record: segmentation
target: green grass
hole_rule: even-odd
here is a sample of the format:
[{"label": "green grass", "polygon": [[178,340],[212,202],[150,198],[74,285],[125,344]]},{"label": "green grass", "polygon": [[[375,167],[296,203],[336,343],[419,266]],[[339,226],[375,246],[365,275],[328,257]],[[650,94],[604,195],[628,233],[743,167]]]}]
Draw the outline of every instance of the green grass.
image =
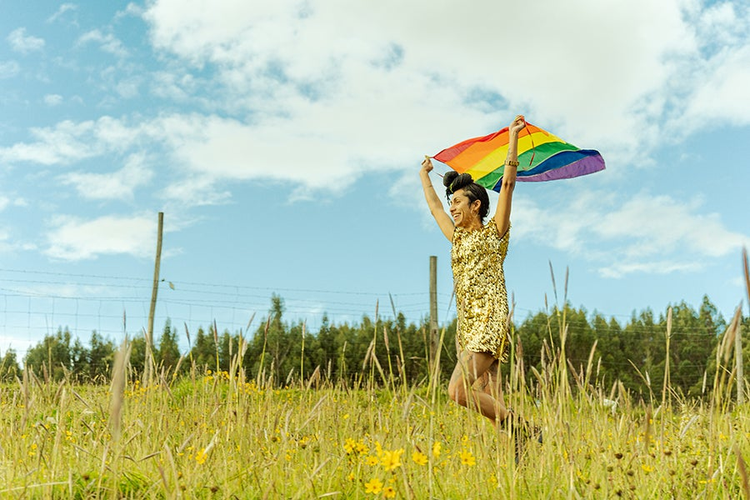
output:
[{"label": "green grass", "polygon": [[738,498],[744,494],[740,456],[749,456],[750,421],[747,406],[725,411],[723,404],[678,403],[655,406],[638,403],[616,390],[605,395],[619,400],[616,410],[604,406],[604,391],[584,384],[576,390],[541,380],[536,387],[526,387],[517,376],[508,381],[507,403],[544,430],[544,444],[530,443],[521,464],[515,465],[513,442],[485,419],[448,401],[442,386],[434,392],[395,385],[396,389],[356,388],[328,385],[318,390],[298,387],[271,389],[221,373],[195,374],[191,377],[167,383],[168,377],[147,387],[129,382],[123,392],[119,435],[110,407],[114,396],[106,386],[45,385],[32,379],[0,388],[0,417],[3,431],[0,435],[0,496],[11,498],[370,498],[497,498]]}]

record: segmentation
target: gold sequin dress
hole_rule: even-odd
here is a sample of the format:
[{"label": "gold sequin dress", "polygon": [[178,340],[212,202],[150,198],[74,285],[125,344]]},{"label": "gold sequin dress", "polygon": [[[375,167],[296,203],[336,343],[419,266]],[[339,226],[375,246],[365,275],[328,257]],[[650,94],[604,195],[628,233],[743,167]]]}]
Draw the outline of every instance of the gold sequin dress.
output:
[{"label": "gold sequin dress", "polygon": [[506,361],[510,337],[507,325],[508,303],[503,267],[508,248],[510,228],[502,238],[493,219],[481,229],[472,231],[459,227],[454,228],[451,256],[458,319],[457,338],[460,347],[469,351],[490,353],[501,362]]}]

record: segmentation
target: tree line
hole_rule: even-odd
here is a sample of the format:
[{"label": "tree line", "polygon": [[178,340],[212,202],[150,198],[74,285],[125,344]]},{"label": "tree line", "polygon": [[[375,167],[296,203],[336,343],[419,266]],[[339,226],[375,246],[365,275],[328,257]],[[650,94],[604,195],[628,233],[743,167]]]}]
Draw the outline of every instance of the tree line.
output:
[{"label": "tree line", "polygon": [[[370,372],[383,383],[391,376],[411,384],[423,382],[429,374],[429,327],[427,317],[418,323],[407,323],[403,314],[397,313],[394,318],[372,318],[365,316],[357,323],[332,324],[325,315],[318,332],[307,332],[304,322],[285,322],[283,298],[273,295],[267,317],[251,332],[219,332],[215,324],[193,332],[177,327],[167,320],[160,336],[150,348],[156,367],[175,376],[195,370],[227,372],[231,369],[242,369],[249,380],[261,376],[280,387],[292,380],[327,380],[333,382],[353,382]],[[541,373],[548,360],[563,348],[568,364],[574,372],[592,364],[596,381],[609,388],[619,380],[628,391],[644,394],[652,387],[660,388],[664,379],[668,345],[671,388],[686,396],[699,397],[709,390],[716,368],[716,351],[728,323],[705,295],[698,310],[683,302],[672,306],[671,334],[667,345],[667,311],[656,315],[649,309],[632,315],[624,326],[614,319],[569,305],[537,312],[512,325],[516,358],[525,367],[528,380],[533,381],[531,366]],[[23,367],[41,379],[57,381],[66,378],[83,383],[107,383],[118,344],[93,331],[87,347],[66,328],[61,328],[29,349],[23,360]],[[441,377],[449,379],[456,357],[455,339],[456,319],[442,329]],[[131,350],[130,361],[133,377],[144,372],[149,351],[144,335],[129,339]],[[15,351],[7,350],[0,360],[0,381],[14,381],[22,372]],[[750,373],[750,344],[746,340],[750,326],[748,318],[741,318],[745,373]],[[180,350],[180,337],[187,341],[189,347],[186,353]]]}]

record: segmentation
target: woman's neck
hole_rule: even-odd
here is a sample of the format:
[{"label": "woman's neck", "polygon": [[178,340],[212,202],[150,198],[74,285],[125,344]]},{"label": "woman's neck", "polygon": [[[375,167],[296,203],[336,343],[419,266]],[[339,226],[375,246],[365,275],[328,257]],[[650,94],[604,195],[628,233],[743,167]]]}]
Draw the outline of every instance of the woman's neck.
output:
[{"label": "woman's neck", "polygon": [[473,231],[481,229],[483,227],[480,219],[476,218],[470,221],[470,223],[465,226],[464,227],[465,230],[469,231]]}]

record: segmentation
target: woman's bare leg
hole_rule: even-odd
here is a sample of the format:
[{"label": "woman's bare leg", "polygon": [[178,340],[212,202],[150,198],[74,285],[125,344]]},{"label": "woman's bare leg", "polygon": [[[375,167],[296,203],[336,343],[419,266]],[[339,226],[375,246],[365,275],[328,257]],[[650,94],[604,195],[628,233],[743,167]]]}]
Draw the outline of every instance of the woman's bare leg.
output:
[{"label": "woman's bare leg", "polygon": [[[503,421],[507,417],[508,413],[505,407],[499,382],[499,373],[495,367],[493,373],[488,373],[498,361],[490,354],[464,350],[459,353],[458,360],[450,381],[448,389],[449,395],[457,404],[467,407],[471,406],[493,422]],[[475,383],[486,376],[488,381],[486,388],[475,387]]]},{"label": "woman's bare leg", "polygon": [[502,387],[499,361],[497,359],[477,382],[478,388],[487,394],[488,394],[497,400],[503,408],[506,408]]}]

